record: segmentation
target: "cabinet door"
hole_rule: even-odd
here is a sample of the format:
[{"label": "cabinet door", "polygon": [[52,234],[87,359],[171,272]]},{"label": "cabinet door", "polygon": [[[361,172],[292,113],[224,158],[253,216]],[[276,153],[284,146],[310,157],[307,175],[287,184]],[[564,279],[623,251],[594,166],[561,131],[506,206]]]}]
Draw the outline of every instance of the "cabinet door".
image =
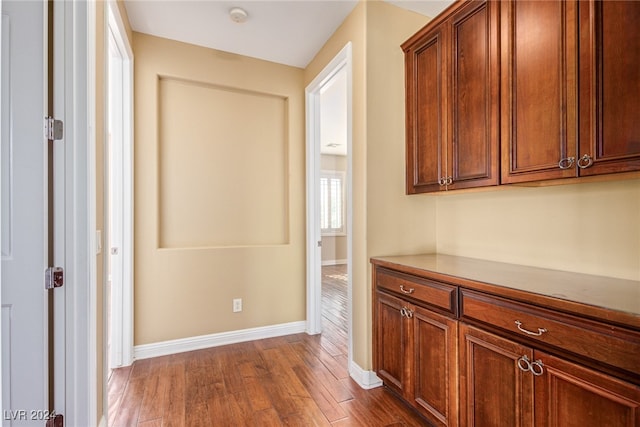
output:
[{"label": "cabinet door", "polygon": [[499,2],[470,2],[453,15],[451,19],[452,43],[450,44],[451,56],[450,134],[447,171],[452,183],[448,185],[448,189],[455,189],[494,185],[499,183],[498,158],[499,116],[499,79],[498,22]]},{"label": "cabinet door", "polygon": [[405,49],[406,109],[406,140],[407,144],[406,174],[407,194],[438,191],[445,188],[439,183],[445,176],[447,129],[447,112],[445,103],[447,92],[447,75],[445,41],[446,33],[441,25],[419,39],[416,43]]},{"label": "cabinet door", "polygon": [[502,88],[501,97],[501,127],[502,183],[510,183],[570,177],[576,176],[576,166],[568,159],[576,157],[577,135],[577,8],[574,0],[531,1],[501,1]]},{"label": "cabinet door", "polygon": [[413,354],[412,337],[409,332],[411,319],[401,314],[402,307],[406,308],[408,304],[400,299],[377,291],[376,296],[376,341],[375,345],[376,361],[374,368],[377,374],[387,386],[393,389],[401,395],[406,396],[411,393],[408,389],[410,381],[408,377],[410,359],[408,355]]},{"label": "cabinet door", "polygon": [[535,410],[536,426],[545,427],[640,427],[640,387],[627,383],[606,375],[560,359],[536,350],[535,358],[542,360],[544,373],[535,377]]},{"label": "cabinet door", "polygon": [[640,109],[640,38],[637,33],[640,23],[640,1],[584,1],[579,4],[580,26],[580,144],[579,156],[589,156],[580,160],[580,176],[640,170],[640,122],[638,118]]},{"label": "cabinet door", "polygon": [[413,316],[415,358],[413,371],[414,385],[413,403],[434,426],[445,426],[452,427],[458,425],[458,372],[457,368],[458,348],[457,321],[425,309],[416,306]]},{"label": "cabinet door", "polygon": [[461,323],[459,327],[460,343],[460,416],[461,426],[492,427],[533,427],[533,374],[518,369],[518,360],[526,356],[529,361],[533,360],[533,351],[529,348],[508,340]]}]

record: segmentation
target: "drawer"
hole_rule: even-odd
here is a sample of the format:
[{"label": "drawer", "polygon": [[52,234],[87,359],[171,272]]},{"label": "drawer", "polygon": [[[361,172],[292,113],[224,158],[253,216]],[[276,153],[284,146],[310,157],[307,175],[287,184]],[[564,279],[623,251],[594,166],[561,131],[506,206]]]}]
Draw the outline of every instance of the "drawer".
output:
[{"label": "drawer", "polygon": [[456,286],[421,278],[390,270],[380,267],[376,267],[376,285],[379,289],[383,289],[401,295],[405,298],[414,300],[418,303],[424,304],[441,309],[456,316],[457,314],[457,303],[458,295]]},{"label": "drawer", "polygon": [[511,335],[526,339],[534,345],[539,343],[576,354],[632,373],[636,375],[640,374],[640,333],[615,326],[567,314],[559,313],[550,310],[464,289],[461,292],[461,319],[475,321],[509,332]]}]

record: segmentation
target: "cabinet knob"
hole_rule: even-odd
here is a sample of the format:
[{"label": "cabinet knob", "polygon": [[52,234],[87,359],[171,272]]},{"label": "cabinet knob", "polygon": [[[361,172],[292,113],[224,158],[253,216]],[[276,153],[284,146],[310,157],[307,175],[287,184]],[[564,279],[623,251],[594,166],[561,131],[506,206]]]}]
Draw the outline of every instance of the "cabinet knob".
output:
[{"label": "cabinet knob", "polygon": [[590,155],[586,154],[585,154],[578,160],[577,164],[579,168],[584,169],[585,169],[593,165],[593,159]]},{"label": "cabinet knob", "polygon": [[440,177],[442,178],[439,178],[438,182],[440,186],[445,186],[447,181],[445,177]]},{"label": "cabinet knob", "polygon": [[453,178],[451,177],[447,177],[445,183],[447,185],[452,185],[453,183]]},{"label": "cabinet knob", "polygon": [[516,319],[515,323],[517,326],[518,330],[532,336],[540,336],[544,333],[548,332],[549,331],[545,328],[538,328],[538,331],[536,332],[531,331],[526,329],[522,327],[522,322]]},{"label": "cabinet knob", "polygon": [[560,169],[567,169],[571,168],[574,164],[575,160],[575,157],[566,157],[568,158],[564,158],[559,161],[558,165]]}]

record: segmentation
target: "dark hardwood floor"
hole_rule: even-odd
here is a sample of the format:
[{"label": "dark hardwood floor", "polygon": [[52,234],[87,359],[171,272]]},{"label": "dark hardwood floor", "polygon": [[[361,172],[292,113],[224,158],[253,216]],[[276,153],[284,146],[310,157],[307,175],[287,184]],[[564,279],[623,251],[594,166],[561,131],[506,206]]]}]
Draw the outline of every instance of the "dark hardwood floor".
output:
[{"label": "dark hardwood floor", "polygon": [[191,352],[136,361],[131,367],[121,368],[113,371],[108,384],[109,414],[109,426],[126,427],[203,426],[420,426],[426,423],[403,403],[383,387],[370,390],[362,390],[347,374],[346,266],[323,267],[323,334],[314,336],[300,334],[223,346]]}]

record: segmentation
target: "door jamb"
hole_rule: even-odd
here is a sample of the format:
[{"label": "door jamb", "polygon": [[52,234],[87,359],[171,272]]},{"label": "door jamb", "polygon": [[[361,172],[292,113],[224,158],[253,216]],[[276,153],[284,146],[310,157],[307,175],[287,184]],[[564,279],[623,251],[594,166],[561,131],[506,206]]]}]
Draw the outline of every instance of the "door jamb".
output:
[{"label": "door jamb", "polygon": [[350,367],[353,359],[352,318],[352,221],[353,217],[352,194],[352,59],[352,45],[349,41],[343,48],[324,68],[305,89],[306,113],[306,172],[307,250],[307,309],[306,330],[308,334],[317,334],[321,332],[321,251],[319,245],[321,240],[319,212],[320,150],[320,123],[319,97],[321,88],[339,71],[345,67],[347,74],[347,227],[347,251],[348,267],[347,272],[348,284],[347,307],[348,329],[348,359]]},{"label": "door jamb", "polygon": [[[122,132],[123,136],[122,147],[122,208],[123,212],[122,223],[122,242],[119,248],[122,259],[121,283],[122,287],[121,299],[122,315],[120,327],[115,330],[111,327],[111,333],[113,338],[112,345],[117,342],[121,349],[122,355],[120,366],[130,366],[133,362],[133,203],[133,59],[133,51],[126,34],[125,26],[116,1],[110,0],[108,4],[107,30],[112,32],[123,57],[122,62],[123,76],[122,80],[123,96]],[[110,248],[106,248],[106,256],[109,256]],[[105,48],[105,55],[109,54]]]}]

